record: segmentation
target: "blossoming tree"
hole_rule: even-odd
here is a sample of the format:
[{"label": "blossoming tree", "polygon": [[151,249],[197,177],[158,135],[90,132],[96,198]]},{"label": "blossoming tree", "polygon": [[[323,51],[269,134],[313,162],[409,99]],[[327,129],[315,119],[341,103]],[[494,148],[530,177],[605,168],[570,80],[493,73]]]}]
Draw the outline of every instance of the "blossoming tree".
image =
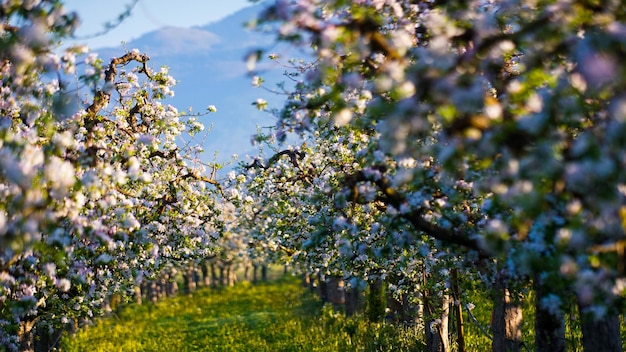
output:
[{"label": "blossoming tree", "polygon": [[153,275],[167,260],[183,260],[208,254],[217,235],[215,199],[220,196],[218,183],[206,171],[198,156],[202,150],[192,137],[204,128],[195,118],[161,101],[172,93],[173,80],[164,69],[152,70],[147,55],[132,51],[106,62],[81,47],[59,50],[57,44],[71,33],[76,24],[76,15],[65,13],[61,2],[56,0],[19,2],[4,0],[0,6],[0,82],[0,293],[0,345],[8,350],[33,350],[35,330],[45,334],[68,324],[101,313],[110,295],[132,296],[134,286],[146,276]]},{"label": "blossoming tree", "polygon": [[[322,159],[303,166],[285,159],[312,158],[314,153],[298,147],[281,154],[290,171],[275,166],[268,176],[268,164],[258,163],[265,192],[290,186],[294,177],[300,177],[300,189],[291,193],[295,208],[268,201],[276,218],[264,232],[275,241],[285,223],[281,218],[296,210],[305,231],[324,229],[327,240],[350,228],[349,243],[370,245],[371,223],[382,223],[387,238],[406,233],[414,240],[403,243],[409,253],[422,243],[432,244],[429,250],[449,253],[481,270],[486,259],[490,264],[490,281],[507,307],[501,316],[517,321],[520,313],[510,298],[516,296],[516,287],[530,281],[536,291],[536,349],[541,350],[565,350],[563,310],[569,295],[574,295],[581,315],[584,349],[591,351],[621,351],[618,318],[624,294],[624,231],[626,227],[625,152],[624,66],[619,61],[624,54],[626,13],[619,1],[590,2],[584,1],[402,1],[396,0],[328,1],[316,0],[296,1],[278,0],[261,16],[260,27],[276,32],[278,38],[311,51],[315,61],[312,68],[302,67],[300,79],[284,108],[277,113],[276,137],[283,139],[293,132],[309,136],[309,147]],[[518,325],[502,325],[494,341],[494,350],[520,350]],[[310,255],[320,266],[343,247],[334,239],[335,246],[321,247],[319,255]],[[299,256],[305,242],[295,240],[289,247]],[[355,143],[349,136],[366,136],[364,141]],[[362,214],[374,217],[373,221],[361,222]],[[337,154],[347,148],[348,161]],[[316,219],[327,214],[330,218],[320,224]],[[359,261],[350,261],[348,267],[353,270]],[[311,171],[318,167],[335,172]],[[399,223],[410,228],[401,233]],[[354,211],[367,204],[367,211]]]}]

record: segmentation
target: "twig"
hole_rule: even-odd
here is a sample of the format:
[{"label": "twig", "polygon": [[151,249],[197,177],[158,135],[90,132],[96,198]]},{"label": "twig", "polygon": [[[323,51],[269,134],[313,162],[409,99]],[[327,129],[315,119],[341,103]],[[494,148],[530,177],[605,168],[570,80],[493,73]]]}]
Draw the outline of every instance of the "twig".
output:
[{"label": "twig", "polygon": [[464,307],[469,316],[474,323],[485,336],[491,340],[493,340],[493,338],[488,332],[485,328],[476,318],[471,312],[469,308],[468,308],[466,304]]}]

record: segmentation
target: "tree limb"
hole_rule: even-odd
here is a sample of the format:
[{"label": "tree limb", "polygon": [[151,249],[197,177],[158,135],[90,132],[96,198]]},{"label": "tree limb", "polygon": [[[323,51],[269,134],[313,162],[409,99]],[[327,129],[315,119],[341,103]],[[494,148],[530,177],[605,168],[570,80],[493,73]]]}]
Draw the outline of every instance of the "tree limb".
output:
[{"label": "tree limb", "polygon": [[[400,215],[411,224],[414,228],[435,239],[447,243],[459,245],[477,251],[482,256],[489,256],[480,245],[479,241],[470,234],[458,229],[449,229],[438,225],[426,220],[423,216],[425,209],[419,208]],[[398,209],[403,205],[407,203],[406,197],[395,190],[390,184],[387,178],[383,176],[375,180],[368,178],[362,170],[355,173],[344,178],[344,185],[350,190],[352,199],[356,200],[359,194],[353,194],[357,189],[358,183],[365,182],[370,182],[374,183],[382,194],[379,200]]]},{"label": "tree limb", "polygon": [[277,153],[272,156],[268,161],[267,165],[263,165],[263,164],[258,158],[254,160],[251,164],[244,166],[245,169],[258,168],[267,169],[277,162],[280,157],[284,155],[288,155],[292,164],[298,169],[300,169],[299,160],[302,160],[306,154],[304,152],[296,150],[288,149],[289,150],[284,150]]},{"label": "tree limb", "polygon": [[[149,76],[146,64],[150,59],[147,55],[136,52],[130,52],[120,57],[111,59],[108,67],[105,71],[105,77],[104,79],[105,85],[112,85],[117,74],[117,66],[127,64],[133,61],[137,61],[143,65],[142,72]],[[92,103],[86,110],[86,120],[91,121],[95,119],[100,110],[106,106],[109,103],[111,95],[108,90],[98,89],[95,95]]]}]

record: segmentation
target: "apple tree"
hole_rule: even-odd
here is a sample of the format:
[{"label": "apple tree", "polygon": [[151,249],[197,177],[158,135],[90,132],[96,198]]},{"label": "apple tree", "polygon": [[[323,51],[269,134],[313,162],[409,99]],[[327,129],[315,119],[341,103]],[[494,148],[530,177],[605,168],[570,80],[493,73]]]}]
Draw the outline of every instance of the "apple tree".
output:
[{"label": "apple tree", "polygon": [[201,146],[194,143],[191,136],[204,130],[198,119],[162,101],[173,93],[174,80],[164,67],[156,70],[150,67],[147,55],[132,50],[106,62],[82,46],[59,49],[59,43],[70,35],[77,24],[77,16],[65,12],[60,0],[23,1],[3,1],[1,5],[0,61],[0,235],[0,345],[8,350],[33,350],[35,332],[44,336],[56,330],[102,313],[111,294],[131,297],[134,286],[144,278],[155,274],[164,263],[173,260],[184,261],[214,251],[213,241],[219,234],[213,222],[219,213],[215,200],[221,196],[219,183],[207,175],[207,166],[200,161]]},{"label": "apple tree", "polygon": [[[587,351],[621,351],[618,315],[623,303],[624,279],[625,182],[623,64],[626,12],[618,1],[424,1],[368,0],[350,2],[327,0],[294,1],[278,0],[261,15],[259,26],[313,55],[314,66],[302,71],[301,78],[283,109],[277,112],[276,136],[281,140],[293,132],[314,139],[309,148],[317,148],[335,137],[341,141],[319,166],[337,161],[337,174],[324,185],[336,203],[364,204],[385,209],[386,229],[393,233],[398,223],[409,224],[417,246],[425,236],[437,251],[447,251],[481,269],[484,257],[496,263],[490,282],[507,296],[519,286],[531,281],[537,295],[536,348],[564,350],[563,308],[573,294],[582,318],[583,342]],[[341,138],[355,131],[368,136],[367,147],[353,145]],[[357,164],[345,165],[334,153],[342,147],[350,147]],[[358,217],[333,211],[330,223],[358,224]],[[519,342],[510,330],[500,342],[519,350]],[[356,242],[367,239],[360,234],[351,237]],[[404,165],[411,164],[399,172],[396,165]]]}]

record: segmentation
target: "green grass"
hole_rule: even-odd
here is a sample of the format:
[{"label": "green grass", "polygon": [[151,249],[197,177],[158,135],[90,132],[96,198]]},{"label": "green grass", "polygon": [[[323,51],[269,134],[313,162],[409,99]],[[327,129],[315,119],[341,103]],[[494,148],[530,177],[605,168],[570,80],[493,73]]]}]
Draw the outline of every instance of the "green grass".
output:
[{"label": "green grass", "polygon": [[[245,282],[232,287],[220,289],[201,289],[191,296],[183,295],[155,304],[130,305],[108,318],[98,320],[96,324],[79,330],[76,334],[63,337],[62,351],[287,351],[424,351],[424,333],[416,328],[403,327],[387,323],[371,323],[362,315],[348,319],[342,313],[335,313],[330,306],[323,306],[317,297],[302,287],[298,278],[286,276],[272,282],[253,285]],[[467,299],[477,305],[472,313],[482,326],[488,330],[491,317],[492,302],[489,295],[478,287],[467,287]],[[523,351],[534,351],[534,292],[530,289],[522,302],[524,319],[522,323]],[[474,352],[491,351],[491,341],[464,312],[464,322],[466,350]],[[573,352],[582,351],[581,335],[575,305],[571,301],[570,308],[566,313],[566,328],[567,350]],[[451,352],[457,351],[454,322],[452,318],[450,324]],[[626,328],[622,326],[622,337],[626,344]]]},{"label": "green grass", "polygon": [[[196,292],[192,296],[182,295],[156,304],[130,305],[108,318],[98,320],[95,325],[81,329],[76,334],[63,337],[62,351],[287,351],[424,351],[423,332],[413,328],[384,323],[370,323],[364,315],[347,319],[342,313],[335,313],[330,306],[323,306],[317,297],[301,287],[299,279],[287,276],[272,282],[255,285],[246,282],[222,289],[203,289]],[[464,322],[466,351],[491,351],[491,341],[468,316],[464,310]],[[488,330],[491,317],[492,301],[487,292],[471,286],[467,298],[477,305],[472,313],[482,326]],[[534,292],[530,289],[522,302],[523,314],[523,351],[534,350]],[[575,318],[577,313],[574,305],[570,304],[573,308],[566,313],[566,326],[567,350],[573,352],[582,351],[580,328]],[[454,318],[450,320],[451,352],[457,351]]]},{"label": "green grass", "polygon": [[98,320],[96,324],[80,330],[74,335],[64,337],[62,344],[63,351],[254,351],[419,351],[423,349],[422,338],[415,329],[406,329],[383,323],[369,323],[360,317],[348,319],[340,314],[334,313],[330,307],[324,307],[314,295],[305,293],[297,278],[286,277],[274,282],[255,285],[244,283],[218,290],[205,289],[198,291],[191,297],[184,295],[154,304],[130,305],[112,317]]}]

